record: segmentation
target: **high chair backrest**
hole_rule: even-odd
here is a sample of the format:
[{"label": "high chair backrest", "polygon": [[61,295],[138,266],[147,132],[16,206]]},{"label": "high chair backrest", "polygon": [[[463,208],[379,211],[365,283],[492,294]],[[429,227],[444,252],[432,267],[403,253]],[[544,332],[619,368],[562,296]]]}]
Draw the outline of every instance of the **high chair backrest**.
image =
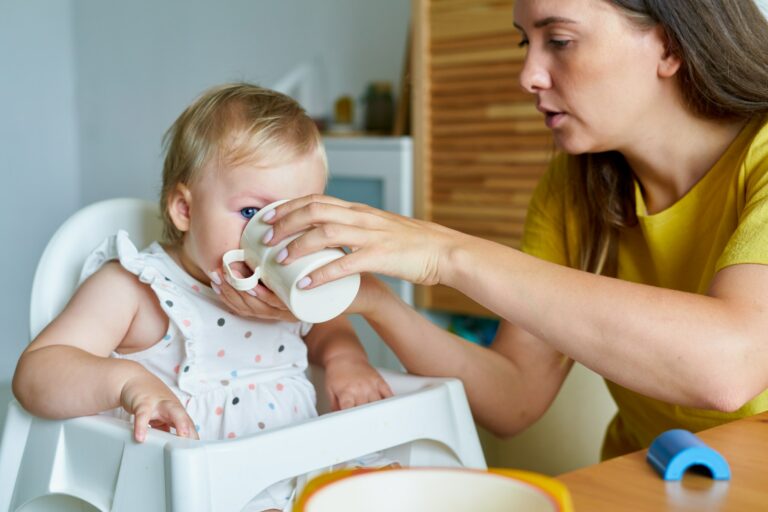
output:
[{"label": "high chair backrest", "polygon": [[126,230],[137,247],[142,248],[154,240],[160,239],[162,227],[158,206],[152,202],[135,198],[116,198],[95,203],[79,211],[62,224],[47,244],[36,269],[32,288],[30,310],[30,332],[33,339],[54,318],[62,311],[76,287],[85,258],[104,239],[122,229]]}]

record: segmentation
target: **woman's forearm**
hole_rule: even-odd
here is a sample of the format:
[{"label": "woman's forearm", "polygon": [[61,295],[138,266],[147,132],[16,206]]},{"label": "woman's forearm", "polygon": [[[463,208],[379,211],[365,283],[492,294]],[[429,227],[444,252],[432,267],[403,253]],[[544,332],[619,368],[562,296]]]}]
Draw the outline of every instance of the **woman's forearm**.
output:
[{"label": "woman's forearm", "polygon": [[[527,330],[559,351],[615,382],[645,395],[679,405],[713,409],[734,410],[765,387],[766,364],[763,350],[756,350],[754,332],[748,332],[734,308],[721,299],[633,283],[594,275],[553,264],[487,241],[474,239],[455,248],[448,260],[452,263],[440,271],[445,282],[509,321]],[[762,360],[748,362],[759,353]]]},{"label": "woman's forearm", "polygon": [[420,375],[458,378],[462,381],[475,419],[488,429],[500,435],[511,435],[525,428],[540,417],[554,398],[568,369],[556,369],[550,372],[552,360],[548,358],[538,358],[527,364],[517,364],[493,350],[473,344],[433,324],[394,295],[385,284],[380,283],[381,291],[375,307],[363,313],[364,318],[396,354],[409,373]]},{"label": "woman's forearm", "polygon": [[147,372],[141,365],[132,361],[97,356],[75,347],[63,345],[52,345],[23,353],[19,361],[13,380],[13,393],[24,408],[37,416],[56,419],[90,415],[119,407],[123,385],[131,378]]}]

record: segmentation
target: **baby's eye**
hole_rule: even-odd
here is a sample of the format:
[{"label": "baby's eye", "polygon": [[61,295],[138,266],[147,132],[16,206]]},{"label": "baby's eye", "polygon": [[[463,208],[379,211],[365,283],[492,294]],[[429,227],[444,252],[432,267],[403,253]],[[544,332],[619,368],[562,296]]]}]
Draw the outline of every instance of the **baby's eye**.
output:
[{"label": "baby's eye", "polygon": [[253,207],[245,207],[240,210],[240,214],[246,219],[251,219],[259,210],[259,208]]}]

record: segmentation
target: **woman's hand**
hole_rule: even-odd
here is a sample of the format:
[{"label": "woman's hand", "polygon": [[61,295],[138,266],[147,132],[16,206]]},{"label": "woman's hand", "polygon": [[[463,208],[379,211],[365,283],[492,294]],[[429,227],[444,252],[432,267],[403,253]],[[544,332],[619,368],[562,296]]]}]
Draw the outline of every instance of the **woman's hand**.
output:
[{"label": "woman's hand", "polygon": [[306,229],[305,234],[290,243],[286,248],[286,252],[277,255],[277,260],[286,265],[301,256],[329,247],[348,247],[353,252],[308,274],[311,281],[303,288],[310,288],[354,273],[369,272],[379,273],[425,285],[432,285],[440,283],[451,248],[466,235],[435,224],[390,213],[357,203],[352,203],[328,196],[314,195],[292,200],[278,207],[273,215],[265,215],[265,221],[273,224],[272,238],[268,241],[268,245],[274,245],[286,237]]},{"label": "woman's hand", "polygon": [[[242,292],[235,289],[226,280],[221,278],[224,272],[214,271],[209,274],[212,288],[219,296],[229,310],[236,315],[248,318],[254,318],[262,320],[276,320],[292,322],[298,321],[283,302],[270,290],[260,283],[253,289]],[[243,277],[237,271],[233,270],[237,277]]]},{"label": "woman's hand", "polygon": [[329,360],[325,366],[325,385],[333,410],[345,409],[393,396],[391,389],[378,372],[363,358],[341,355]]},{"label": "woman's hand", "polygon": [[163,382],[148,372],[128,379],[122,389],[120,398],[122,407],[130,414],[134,414],[134,437],[137,442],[145,441],[148,426],[167,431],[173,426],[178,436],[199,439],[194,423],[178,399]]}]

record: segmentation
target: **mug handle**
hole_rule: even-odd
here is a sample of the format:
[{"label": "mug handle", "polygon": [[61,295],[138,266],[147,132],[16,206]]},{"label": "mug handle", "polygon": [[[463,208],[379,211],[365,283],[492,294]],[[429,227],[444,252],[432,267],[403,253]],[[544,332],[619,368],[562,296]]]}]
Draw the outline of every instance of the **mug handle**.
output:
[{"label": "mug handle", "polygon": [[235,249],[226,252],[222,259],[224,269],[226,273],[225,278],[232,287],[240,291],[244,291],[253,289],[261,276],[261,272],[260,267],[256,267],[252,275],[246,278],[239,278],[235,276],[230,266],[234,262],[245,262],[245,251],[242,249]]}]

